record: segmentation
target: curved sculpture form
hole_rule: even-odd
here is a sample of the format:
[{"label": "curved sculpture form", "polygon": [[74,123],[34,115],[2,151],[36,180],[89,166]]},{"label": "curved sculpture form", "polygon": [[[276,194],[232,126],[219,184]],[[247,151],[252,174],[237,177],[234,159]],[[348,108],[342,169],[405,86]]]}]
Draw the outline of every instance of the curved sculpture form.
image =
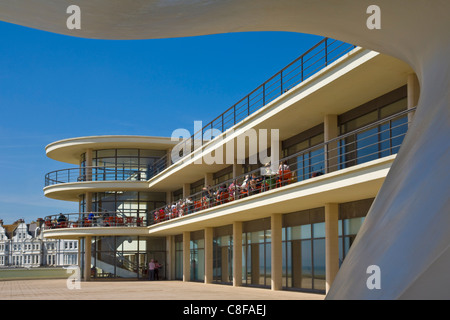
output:
[{"label": "curved sculpture form", "polygon": [[[416,71],[421,87],[421,93],[414,121],[388,176],[367,217],[327,296],[331,299],[450,299],[450,274],[448,270],[450,266],[450,179],[448,166],[450,162],[449,144],[450,132],[450,20],[448,16],[450,5],[449,0],[380,0],[376,1],[354,0],[212,0],[208,1],[194,0],[81,0],[75,1],[82,11],[81,30],[69,30],[66,25],[67,15],[66,10],[72,1],[54,0],[3,0],[0,4],[0,20],[49,31],[79,37],[109,39],[142,39],[192,36],[219,33],[250,31],[290,31],[328,36],[396,57],[408,63]],[[381,11],[381,29],[369,29],[366,24],[368,17],[367,8],[375,3]],[[381,273],[381,289],[369,289],[366,284],[369,275],[366,268],[371,265],[379,266]]]}]

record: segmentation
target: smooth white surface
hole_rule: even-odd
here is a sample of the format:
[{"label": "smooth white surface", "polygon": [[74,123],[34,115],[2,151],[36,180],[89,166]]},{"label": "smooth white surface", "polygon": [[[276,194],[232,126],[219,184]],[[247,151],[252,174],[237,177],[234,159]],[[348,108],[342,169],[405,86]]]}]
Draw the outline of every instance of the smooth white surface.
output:
[{"label": "smooth white surface", "polygon": [[[66,27],[66,9],[73,1],[51,0],[3,0],[0,4],[0,20],[74,36],[108,39],[136,39],[180,37],[229,32],[276,30],[316,34],[331,37],[396,57],[408,63],[416,71],[421,87],[421,95],[414,121],[390,172],[328,294],[327,299],[417,299],[450,298],[449,254],[450,234],[450,178],[448,166],[450,162],[449,144],[450,130],[450,18],[450,0],[382,0],[376,1],[354,0],[212,0],[208,1],[186,0],[145,1],[141,0],[80,0],[76,2],[82,9],[82,30],[69,31]],[[368,5],[377,4],[381,9],[381,30],[369,30],[366,26]],[[369,290],[366,285],[368,265],[377,264],[381,270],[381,289]]]}]

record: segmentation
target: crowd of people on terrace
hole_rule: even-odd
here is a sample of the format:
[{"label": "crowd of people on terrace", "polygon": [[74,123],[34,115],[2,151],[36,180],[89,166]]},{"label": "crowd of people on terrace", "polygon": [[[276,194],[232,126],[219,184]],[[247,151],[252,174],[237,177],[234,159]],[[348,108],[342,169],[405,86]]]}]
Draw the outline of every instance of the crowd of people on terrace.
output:
[{"label": "crowd of people on terrace", "polygon": [[[149,213],[147,220],[147,224],[155,223],[190,214],[202,210],[260,193],[287,185],[293,181],[294,176],[287,162],[280,163],[277,171],[273,172],[269,162],[257,172],[246,174],[243,178],[242,183],[239,182],[242,178],[232,179],[230,184],[222,183],[214,187],[208,186],[203,188],[201,192],[183,199],[174,202]],[[111,217],[105,209],[105,212],[95,214],[91,213],[80,220],[72,223],[72,227],[103,226],[112,226],[133,225],[140,226],[144,225],[143,218],[120,216],[113,214]],[[68,221],[66,217],[61,214],[55,221],[50,221],[48,216],[45,222],[47,228],[55,228],[68,227]]]},{"label": "crowd of people on terrace", "polygon": [[178,200],[154,211],[154,222],[159,222],[174,218],[179,217],[195,212],[256,194],[286,185],[292,182],[293,174],[286,162],[281,162],[277,172],[272,171],[269,162],[262,168],[259,175],[255,172],[246,175],[241,184],[237,179],[232,180],[230,184],[223,183],[213,188],[210,185],[203,188],[201,192],[193,196]]}]

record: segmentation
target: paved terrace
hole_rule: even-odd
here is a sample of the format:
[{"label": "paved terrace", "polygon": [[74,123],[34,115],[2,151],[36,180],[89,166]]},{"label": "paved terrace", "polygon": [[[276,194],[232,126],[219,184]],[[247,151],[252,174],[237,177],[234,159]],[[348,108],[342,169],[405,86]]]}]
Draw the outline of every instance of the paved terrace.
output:
[{"label": "paved terrace", "polygon": [[41,279],[39,280],[0,280],[0,300],[156,300],[252,300],[323,300],[325,296],[320,294],[313,294],[289,291],[273,291],[266,289],[243,287],[235,287],[223,285],[175,281],[100,281],[80,282],[80,289],[68,289],[66,279]]}]

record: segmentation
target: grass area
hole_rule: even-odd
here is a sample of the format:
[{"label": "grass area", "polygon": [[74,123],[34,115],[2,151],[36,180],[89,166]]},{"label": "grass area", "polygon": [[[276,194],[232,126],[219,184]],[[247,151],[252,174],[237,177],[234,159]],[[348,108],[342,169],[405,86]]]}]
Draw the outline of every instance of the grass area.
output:
[{"label": "grass area", "polygon": [[59,279],[68,278],[72,273],[73,275],[73,270],[60,267],[61,268],[14,268],[0,269],[0,280],[9,280],[32,279]]}]

